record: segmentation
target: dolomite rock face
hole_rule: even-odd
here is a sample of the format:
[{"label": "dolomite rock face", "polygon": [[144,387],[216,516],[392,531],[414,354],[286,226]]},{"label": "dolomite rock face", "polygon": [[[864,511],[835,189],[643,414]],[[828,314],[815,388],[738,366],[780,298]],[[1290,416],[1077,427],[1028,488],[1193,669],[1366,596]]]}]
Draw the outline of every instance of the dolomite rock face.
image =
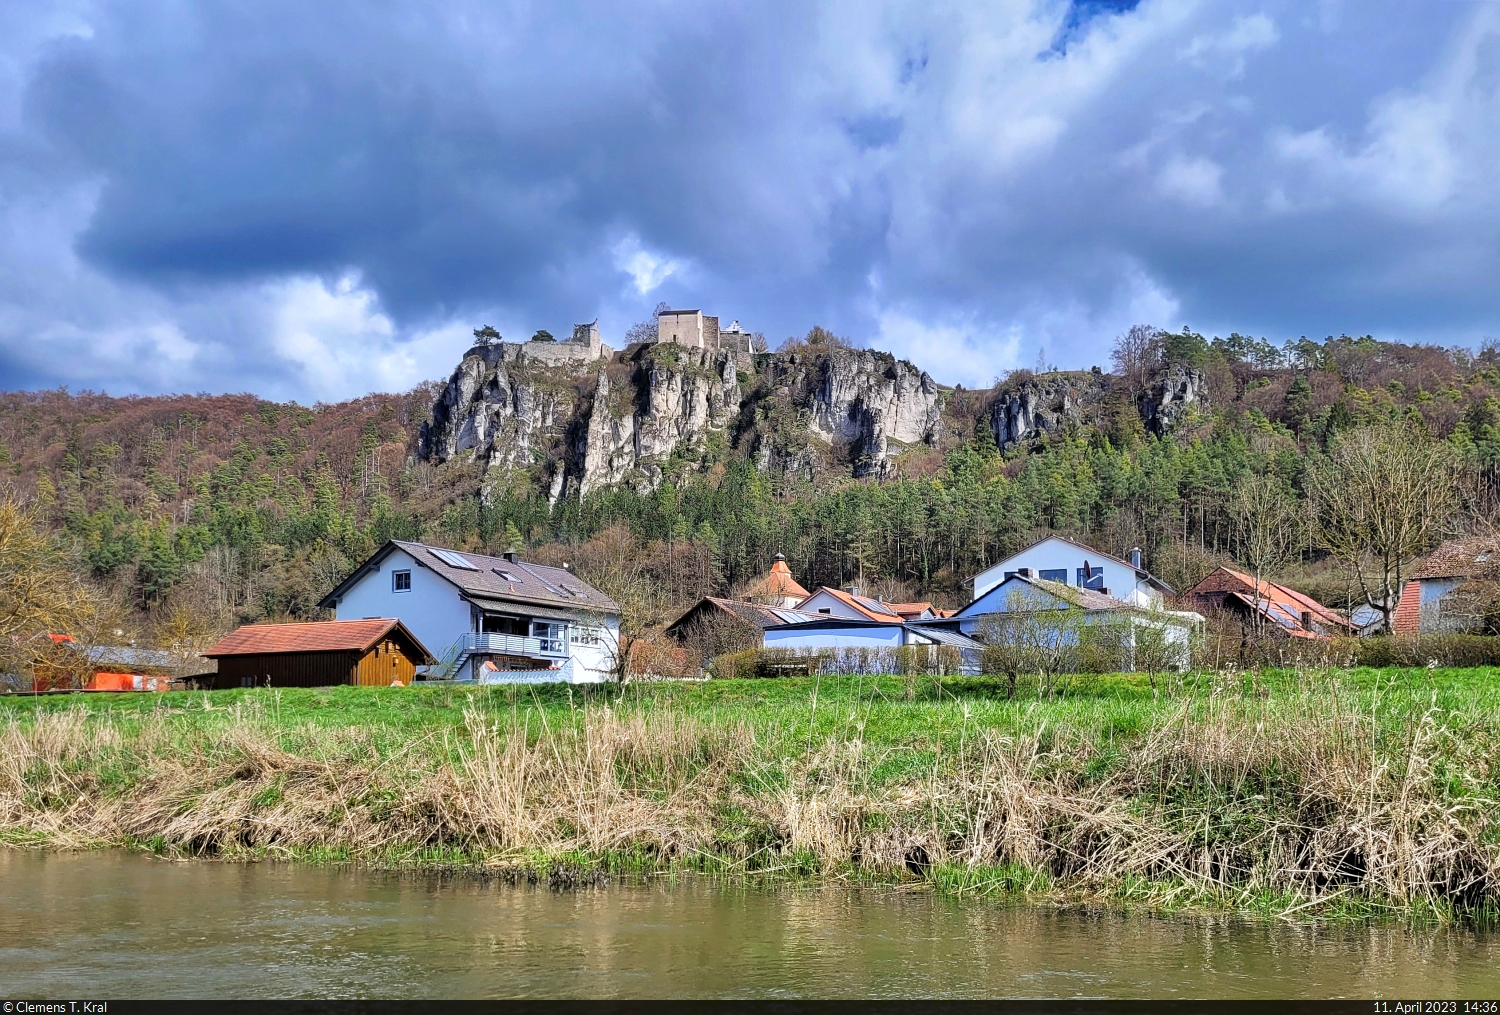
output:
[{"label": "dolomite rock face", "polygon": [[1107,383],[1102,373],[1069,373],[1045,374],[1029,378],[1000,391],[991,409],[991,426],[997,446],[1004,452],[1022,443],[1059,431],[1070,423],[1085,421],[1091,409],[1103,402]]},{"label": "dolomite rock face", "polygon": [[[1096,422],[1111,390],[1111,382],[1121,384],[1095,368],[1092,372],[1056,372],[1032,376],[1013,385],[1001,387],[991,408],[990,421],[997,446],[1005,452],[1019,445],[1060,431],[1070,424]],[[1196,369],[1175,363],[1163,369],[1144,390],[1134,394],[1135,406],[1145,427],[1157,437],[1167,433],[1190,409],[1207,404],[1203,375]]]},{"label": "dolomite rock face", "polygon": [[[935,442],[941,430],[944,393],[927,373],[888,354],[864,349],[834,349],[815,354],[795,353],[775,359],[770,365],[768,383],[783,400],[804,410],[807,433],[824,444],[846,450],[855,476],[886,476],[893,470],[893,457],[907,446]],[[772,453],[763,451],[769,463]]]},{"label": "dolomite rock face", "polygon": [[1149,431],[1159,436],[1165,433],[1191,409],[1206,404],[1204,376],[1200,371],[1180,364],[1173,364],[1165,370],[1148,389],[1137,396],[1137,405],[1143,422]]},{"label": "dolomite rock face", "polygon": [[435,403],[430,417],[420,430],[417,455],[425,460],[441,463],[471,449],[487,469],[495,467],[522,468],[532,464],[533,454],[555,440],[573,410],[568,392],[537,381],[523,360],[508,362],[501,345],[475,347],[466,354]]},{"label": "dolomite rock face", "polygon": [[646,493],[658,488],[673,457],[689,468],[706,466],[710,457],[740,452],[763,470],[811,476],[830,462],[841,462],[857,476],[883,476],[893,473],[896,459],[906,446],[933,442],[940,431],[944,394],[926,373],[883,352],[831,349],[751,357],[744,353],[658,345],[636,348],[605,361],[568,365],[532,362],[510,348],[477,346],[466,354],[437,399],[418,440],[417,457],[437,464],[471,453],[481,468],[486,500],[527,469],[553,502],[624,484]]}]

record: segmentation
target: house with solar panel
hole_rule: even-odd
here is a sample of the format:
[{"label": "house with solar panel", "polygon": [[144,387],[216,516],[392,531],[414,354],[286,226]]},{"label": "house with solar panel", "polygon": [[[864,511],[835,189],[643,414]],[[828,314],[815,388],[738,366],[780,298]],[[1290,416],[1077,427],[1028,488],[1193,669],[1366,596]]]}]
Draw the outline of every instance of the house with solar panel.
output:
[{"label": "house with solar panel", "polygon": [[571,570],[523,561],[515,551],[497,557],[392,539],[323,599],[319,606],[335,611],[337,619],[396,618],[439,658],[418,679],[472,681],[480,683],[603,682],[614,678],[619,656],[619,607],[612,599],[572,574]]}]

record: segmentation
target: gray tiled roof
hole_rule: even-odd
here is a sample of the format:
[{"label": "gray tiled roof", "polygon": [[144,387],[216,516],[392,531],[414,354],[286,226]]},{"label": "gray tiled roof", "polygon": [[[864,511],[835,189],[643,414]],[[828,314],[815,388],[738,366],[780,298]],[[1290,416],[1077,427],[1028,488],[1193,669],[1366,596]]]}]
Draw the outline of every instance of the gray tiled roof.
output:
[{"label": "gray tiled roof", "polygon": [[[489,599],[553,605],[570,611],[585,610],[619,613],[619,607],[613,600],[566,569],[468,552],[455,551],[414,542],[392,540],[394,544],[455,585],[465,594]],[[434,553],[434,548],[470,561],[477,570],[470,570],[453,566]]]}]

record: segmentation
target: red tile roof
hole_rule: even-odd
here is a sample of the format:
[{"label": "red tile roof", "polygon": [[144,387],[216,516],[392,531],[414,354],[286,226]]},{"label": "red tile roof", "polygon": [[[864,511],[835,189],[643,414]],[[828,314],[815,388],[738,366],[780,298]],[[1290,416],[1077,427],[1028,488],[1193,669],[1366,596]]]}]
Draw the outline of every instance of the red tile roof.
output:
[{"label": "red tile roof", "polygon": [[233,632],[203,653],[204,657],[215,658],[227,656],[331,652],[366,652],[395,629],[426,655],[426,650],[397,619],[372,619],[300,623],[246,625]]},{"label": "red tile roof", "polygon": [[1394,634],[1419,634],[1421,625],[1421,592],[1420,581],[1414,579],[1407,582],[1401,593],[1397,607],[1392,616],[1392,626]]},{"label": "red tile roof", "polygon": [[867,619],[885,623],[903,623],[903,618],[892,604],[886,604],[871,598],[853,595],[845,591],[824,586],[813,593],[826,592]]},{"label": "red tile roof", "polygon": [[1414,579],[1472,577],[1478,572],[1494,568],[1500,561],[1500,548],[1496,547],[1494,539],[1470,539],[1446,541],[1430,554],[1409,576]]},{"label": "red tile roof", "polygon": [[757,599],[806,598],[810,593],[795,580],[782,554],[777,554],[770,572],[747,588],[744,593],[746,599]]},{"label": "red tile roof", "polygon": [[1257,582],[1252,576],[1221,565],[1185,594],[1184,598],[1190,600],[1204,600],[1215,594],[1228,594],[1296,636],[1320,636],[1302,626],[1302,612],[1308,612],[1319,624],[1353,631],[1353,624],[1341,615],[1294,589],[1264,580]]}]

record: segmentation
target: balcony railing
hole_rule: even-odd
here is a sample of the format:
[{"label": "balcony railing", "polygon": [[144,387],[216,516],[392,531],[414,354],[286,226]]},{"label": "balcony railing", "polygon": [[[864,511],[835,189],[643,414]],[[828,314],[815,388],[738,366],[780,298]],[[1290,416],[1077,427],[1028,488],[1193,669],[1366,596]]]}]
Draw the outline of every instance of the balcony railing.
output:
[{"label": "balcony railing", "polygon": [[461,651],[466,654],[489,653],[525,656],[548,656],[563,657],[568,655],[565,640],[495,633],[479,633],[463,635]]}]

